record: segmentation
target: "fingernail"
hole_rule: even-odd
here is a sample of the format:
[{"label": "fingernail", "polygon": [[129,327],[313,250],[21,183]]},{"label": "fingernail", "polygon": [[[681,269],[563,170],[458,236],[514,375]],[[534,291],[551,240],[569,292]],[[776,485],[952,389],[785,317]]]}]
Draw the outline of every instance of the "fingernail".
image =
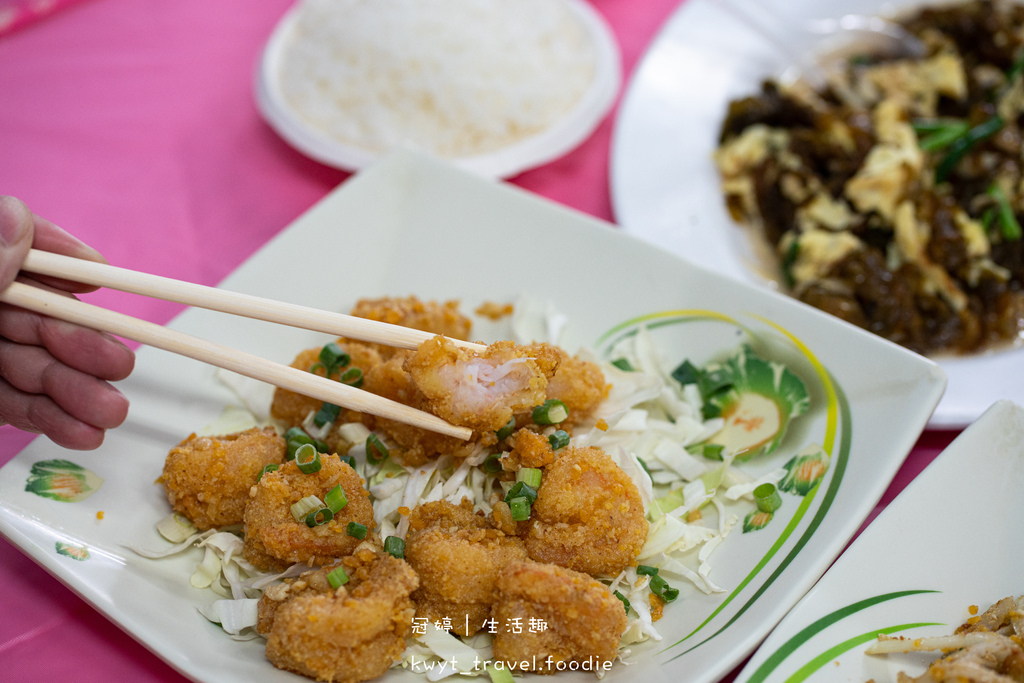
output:
[{"label": "fingernail", "polygon": [[31,225],[29,218],[31,215],[23,203],[14,197],[6,196],[0,196],[0,246],[9,246],[23,239]]}]

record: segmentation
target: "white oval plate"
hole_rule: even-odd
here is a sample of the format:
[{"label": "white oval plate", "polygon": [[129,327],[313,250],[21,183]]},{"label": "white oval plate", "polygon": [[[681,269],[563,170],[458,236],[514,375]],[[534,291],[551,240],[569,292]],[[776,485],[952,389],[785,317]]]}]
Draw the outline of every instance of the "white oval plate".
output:
[{"label": "white oval plate", "polygon": [[1024,409],[1008,400],[994,404],[969,427],[890,504],[777,627],[738,676],[736,682],[764,683],[896,681],[899,671],[918,677],[937,654],[923,653],[870,656],[863,652],[879,633],[912,638],[949,635],[970,616],[968,606],[975,605],[984,610],[1003,597],[1024,595],[1020,569],[1024,561],[1024,545],[1018,542],[1024,510]]},{"label": "white oval plate", "polygon": [[[514,301],[521,295],[555,305],[566,319],[561,345],[573,351],[584,345],[600,351],[646,322],[671,368],[688,357],[699,363],[738,347],[742,325],[771,358],[785,362],[808,385],[809,411],[794,422],[776,453],[747,465],[756,477],[782,466],[807,445],[818,444],[831,458],[822,482],[802,496],[786,492],[783,506],[764,530],[744,534],[739,524],[712,554],[710,579],[726,590],[709,596],[680,583],[681,594],[657,624],[664,640],[633,647],[629,667],[617,663],[603,680],[667,682],[712,683],[746,657],[827,568],[871,511],[917,439],[945,386],[942,371],[930,361],[783,296],[707,272],[601,222],[506,185],[404,151],[386,158],[347,181],[281,233],[226,279],[223,288],[334,311],[350,310],[358,298],[415,294],[425,299],[460,299],[466,312],[487,301]],[[153,526],[170,512],[166,497],[157,483],[168,450],[189,433],[213,422],[235,398],[209,366],[152,348],[141,348],[133,375],[120,386],[132,402],[129,418],[96,452],[72,453],[38,438],[0,470],[0,533],[186,676],[205,683],[300,683],[303,679],[275,668],[265,659],[263,641],[235,642],[196,612],[216,596],[188,585],[202,550],[155,561],[136,556],[124,544],[158,549],[163,543]],[[331,337],[199,309],[188,309],[168,327],[283,362]],[[78,503],[63,503],[24,490],[34,463],[67,458],[107,480],[92,496]],[[80,561],[56,551],[56,546],[87,549],[91,559]],[[425,680],[401,669],[388,672],[385,682]],[[552,680],[593,681],[593,673],[575,673]],[[474,326],[474,337],[491,340],[501,333]],[[315,245],[345,243],[345,254]]]},{"label": "white oval plate", "polygon": [[[648,50],[627,87],[613,131],[611,166],[611,193],[616,220],[624,230],[722,274],[772,289],[776,284],[759,273],[758,244],[730,219],[720,193],[719,178],[712,157],[729,101],[758,92],[763,78],[783,74],[792,64],[767,41],[712,0],[687,0],[668,20]],[[949,379],[948,387],[928,426],[936,428],[962,428],[974,421],[997,399],[1010,399],[1024,404],[1024,347],[965,358],[938,358]],[[845,14],[890,14],[921,3],[904,0],[757,0],[766,10],[796,20],[835,18]],[[801,36],[781,36],[783,41],[801,42]]]},{"label": "white oval plate", "polygon": [[[446,160],[460,167],[486,176],[504,178],[551,161],[571,151],[589,136],[608,112],[620,90],[621,82],[621,57],[616,39],[604,18],[585,0],[558,0],[565,3],[581,20],[593,43],[596,58],[594,80],[577,105],[563,117],[541,132],[494,152]],[[302,118],[288,103],[279,85],[279,75],[284,52],[299,19],[299,6],[287,12],[275,28],[265,47],[256,73],[255,94],[258,108],[265,121],[290,145],[302,153],[326,165],[349,171],[360,170],[381,156],[378,152],[341,142]]]}]

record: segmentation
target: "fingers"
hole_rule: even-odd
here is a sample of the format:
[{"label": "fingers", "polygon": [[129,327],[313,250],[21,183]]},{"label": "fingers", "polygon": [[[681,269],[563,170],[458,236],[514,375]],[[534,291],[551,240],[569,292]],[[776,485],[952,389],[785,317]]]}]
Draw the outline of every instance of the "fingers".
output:
[{"label": "fingers", "polygon": [[0,303],[0,337],[21,345],[44,347],[58,360],[69,367],[107,381],[118,381],[127,377],[134,367],[134,354],[128,347],[110,335],[44,316]]},{"label": "fingers", "polygon": [[92,375],[78,371],[60,362],[40,347],[16,344],[0,339],[0,373],[13,389],[25,395],[47,396],[65,413],[73,419],[100,429],[114,428],[122,423],[127,415],[128,401],[116,388]]},{"label": "fingers", "polygon": [[17,276],[25,257],[33,242],[34,224],[32,215],[22,202],[12,197],[0,196],[0,290],[6,288]]},{"label": "fingers", "polygon": [[0,377],[0,424],[8,424],[25,431],[45,434],[58,445],[67,448],[83,450],[95,449],[103,443],[104,430],[72,417],[62,409],[49,396],[29,394],[16,389]]}]

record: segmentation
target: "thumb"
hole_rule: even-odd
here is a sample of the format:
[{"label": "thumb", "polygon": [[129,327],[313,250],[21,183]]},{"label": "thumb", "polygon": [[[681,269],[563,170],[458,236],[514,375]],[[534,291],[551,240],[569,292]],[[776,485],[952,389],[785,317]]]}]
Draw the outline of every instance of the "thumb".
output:
[{"label": "thumb", "polygon": [[33,241],[33,221],[32,214],[20,200],[9,196],[0,196],[0,291],[6,288],[16,277]]}]

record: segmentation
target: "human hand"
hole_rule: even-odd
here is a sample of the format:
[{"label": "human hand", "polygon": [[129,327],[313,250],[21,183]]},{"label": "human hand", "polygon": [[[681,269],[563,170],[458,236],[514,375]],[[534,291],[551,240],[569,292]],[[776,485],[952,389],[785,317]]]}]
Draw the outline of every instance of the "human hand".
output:
[{"label": "human hand", "polygon": [[[22,430],[44,434],[60,446],[76,449],[92,449],[101,445],[106,430],[120,425],[127,415],[128,401],[110,382],[126,378],[134,367],[134,352],[112,336],[0,303],[0,424],[10,424]],[[55,278],[18,274],[29,248],[34,248],[99,262],[106,262],[100,254],[48,221],[32,214],[23,203],[12,197],[0,196],[0,292],[15,279],[71,296],[97,288]]]}]

